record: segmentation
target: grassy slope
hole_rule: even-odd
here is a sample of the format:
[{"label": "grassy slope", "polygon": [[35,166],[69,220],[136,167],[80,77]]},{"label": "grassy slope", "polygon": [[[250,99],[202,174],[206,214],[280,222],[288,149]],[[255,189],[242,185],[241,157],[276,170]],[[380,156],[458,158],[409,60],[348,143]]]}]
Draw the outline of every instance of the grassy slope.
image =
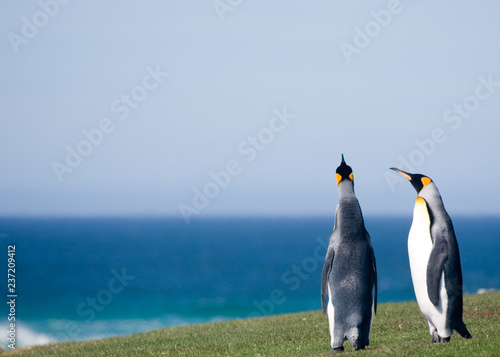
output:
[{"label": "grassy slope", "polygon": [[[331,354],[327,318],[319,311],[308,312],[245,320],[238,320],[157,330],[141,334],[84,342],[55,344],[13,351],[1,356],[327,356]],[[485,294],[466,296],[464,300],[464,320],[474,339],[464,340],[455,332],[449,344],[432,345],[426,321],[420,312],[415,302],[379,305],[378,311],[373,323],[371,335],[371,345],[364,351],[354,352],[346,341],[345,345],[346,351],[341,355],[372,356],[396,355],[401,356],[492,356],[500,354],[500,291]]]}]

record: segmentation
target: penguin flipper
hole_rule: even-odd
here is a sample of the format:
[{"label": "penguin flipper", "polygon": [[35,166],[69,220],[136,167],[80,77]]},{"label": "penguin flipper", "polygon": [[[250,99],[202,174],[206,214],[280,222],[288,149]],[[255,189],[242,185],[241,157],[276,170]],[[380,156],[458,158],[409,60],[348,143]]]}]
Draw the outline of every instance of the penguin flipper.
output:
[{"label": "penguin flipper", "polygon": [[338,232],[336,222],[337,224],[338,205],[335,214],[335,219],[333,231],[330,237],[329,244],[326,255],[322,273],[321,288],[322,311],[326,316],[327,310],[327,306],[326,297],[328,290],[328,279],[332,266],[335,253],[333,247],[331,243],[337,240]]},{"label": "penguin flipper", "polygon": [[370,247],[371,259],[372,263],[373,281],[374,296],[373,305],[374,312],[376,313],[377,309],[377,294],[378,296],[377,287],[377,272],[375,256],[372,244],[371,242],[371,238],[369,234],[365,228],[365,233],[368,238],[369,243]]},{"label": "penguin flipper", "polygon": [[442,237],[434,237],[434,243],[429,259],[427,267],[427,290],[429,298],[433,305],[437,307],[439,305],[440,295],[441,280],[443,273],[444,265],[448,258],[449,251],[447,241]]},{"label": "penguin flipper", "polygon": [[329,246],[327,252],[324,264],[322,273],[321,286],[321,292],[322,310],[325,315],[327,312],[327,306],[326,297],[328,289],[328,279],[332,266],[334,255],[334,250],[332,246]]},{"label": "penguin flipper", "polygon": [[471,339],[472,337],[472,336],[467,329],[465,324],[464,324],[462,320],[455,328],[461,337],[465,338],[466,339]]},{"label": "penguin flipper", "polygon": [[374,252],[372,247],[371,252],[373,268],[373,278],[374,296],[374,300],[373,304],[375,315],[377,311],[377,293],[378,295],[377,288],[377,273],[376,262]]}]

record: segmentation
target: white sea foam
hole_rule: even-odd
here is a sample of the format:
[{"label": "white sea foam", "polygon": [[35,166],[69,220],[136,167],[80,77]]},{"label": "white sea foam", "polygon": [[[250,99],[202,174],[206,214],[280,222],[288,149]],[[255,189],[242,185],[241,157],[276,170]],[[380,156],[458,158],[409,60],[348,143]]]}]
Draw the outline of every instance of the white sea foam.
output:
[{"label": "white sea foam", "polygon": [[489,292],[494,291],[496,290],[492,288],[488,289],[485,288],[481,288],[477,290],[476,294],[483,294]]},{"label": "white sea foam", "polygon": [[[127,335],[144,332],[169,327],[188,325],[220,321],[231,319],[235,317],[218,316],[207,319],[195,318],[185,318],[178,316],[170,315],[152,319],[115,319],[87,321],[83,321],[64,319],[51,319],[43,321],[37,321],[28,323],[16,322],[16,348],[59,342],[80,341],[101,339],[110,337]],[[0,326],[6,338],[8,326],[4,325]],[[8,349],[5,337],[1,344]]]},{"label": "white sea foam", "polygon": [[[30,346],[37,345],[41,345],[56,342],[56,341],[53,337],[46,333],[37,331],[21,321],[15,321],[15,337],[16,335],[15,346],[17,348]],[[8,350],[10,350],[7,345],[10,343],[7,339],[9,333],[8,331],[10,327],[6,324],[3,324],[0,326],[3,336],[1,345]]]}]

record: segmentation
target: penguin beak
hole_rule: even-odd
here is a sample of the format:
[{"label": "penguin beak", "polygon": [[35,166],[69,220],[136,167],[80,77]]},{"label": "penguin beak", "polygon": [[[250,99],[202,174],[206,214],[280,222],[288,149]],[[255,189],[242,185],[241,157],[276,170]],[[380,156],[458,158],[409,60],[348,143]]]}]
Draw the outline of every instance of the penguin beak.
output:
[{"label": "penguin beak", "polygon": [[419,174],[412,174],[399,169],[394,167],[390,169],[400,174],[407,179],[408,179],[418,194],[419,193],[423,190],[422,189],[429,185],[432,181],[429,177]]},{"label": "penguin beak", "polygon": [[412,174],[406,172],[397,168],[393,167],[391,168],[390,169],[400,174],[404,177],[410,181],[412,180]]}]

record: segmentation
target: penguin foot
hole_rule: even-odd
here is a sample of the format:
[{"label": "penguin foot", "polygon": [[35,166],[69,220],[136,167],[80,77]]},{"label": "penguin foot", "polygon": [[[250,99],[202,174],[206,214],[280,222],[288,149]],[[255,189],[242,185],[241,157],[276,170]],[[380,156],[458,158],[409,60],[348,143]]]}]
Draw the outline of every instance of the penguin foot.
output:
[{"label": "penguin foot", "polygon": [[351,344],[354,349],[354,350],[358,351],[359,350],[364,350],[366,346],[364,344],[360,343],[358,339],[354,339]]},{"label": "penguin foot", "polygon": [[432,344],[440,343],[439,342],[439,336],[436,329],[432,332]]},{"label": "penguin foot", "polygon": [[359,340],[356,338],[354,338],[351,343],[351,345],[356,351],[359,350]]},{"label": "penguin foot", "polygon": [[433,344],[440,343],[450,342],[450,340],[451,336],[447,337],[444,337],[444,338],[438,335],[437,330],[434,330],[432,334],[432,342]]},{"label": "penguin foot", "polygon": [[332,354],[336,354],[341,353],[344,351],[344,347],[342,345],[341,347],[333,348],[332,353]]}]

